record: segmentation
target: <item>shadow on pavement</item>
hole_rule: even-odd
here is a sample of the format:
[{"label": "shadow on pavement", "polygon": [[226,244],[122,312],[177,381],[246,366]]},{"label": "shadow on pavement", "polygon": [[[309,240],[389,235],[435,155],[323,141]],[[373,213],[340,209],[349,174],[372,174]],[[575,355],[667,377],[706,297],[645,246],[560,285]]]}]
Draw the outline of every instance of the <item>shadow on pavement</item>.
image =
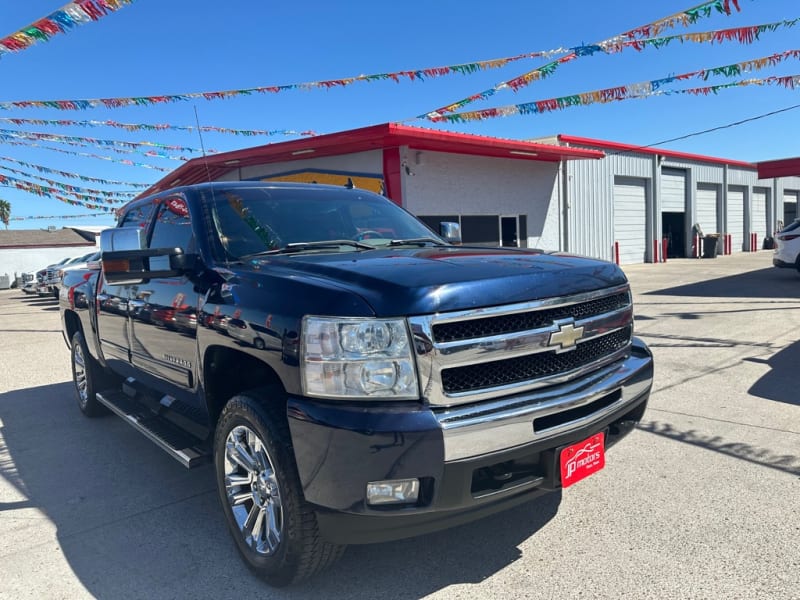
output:
[{"label": "shadow on pavement", "polygon": [[[188,471],[119,419],[113,416],[87,420],[76,407],[71,382],[0,393],[0,484],[9,489],[0,505],[0,537],[4,539],[0,553],[9,581],[27,576],[30,562],[59,551],[88,593],[97,598],[222,598],[245,597],[296,598],[421,598],[453,584],[482,582],[521,557],[519,546],[556,516],[562,498],[559,491],[486,519],[443,532],[393,543],[350,547],[341,561],[325,574],[286,590],[273,590],[252,575],[241,560],[227,531],[216,494],[211,465]],[[55,528],[56,543],[42,517]],[[27,524],[5,530],[6,525],[15,521]]]},{"label": "shadow on pavement", "polygon": [[785,403],[800,407],[800,398],[796,391],[796,384],[798,365],[800,365],[800,341],[796,341],[768,359],[752,358],[745,358],[746,361],[767,364],[771,370],[753,384],[754,385],[747,391],[754,396]]},{"label": "shadow on pavement", "polygon": [[695,430],[689,430],[683,431],[675,428],[669,423],[654,421],[643,421],[636,427],[640,430],[723,454],[728,456],[773,469],[800,476],[800,456],[787,454],[783,455],[777,455],[766,449],[739,442],[729,442],[720,436],[705,435]]},{"label": "shadow on pavement", "polygon": [[668,288],[644,292],[644,296],[657,295],[714,298],[741,298],[766,299],[785,298],[800,299],[800,278],[795,270],[771,267],[729,276]]}]

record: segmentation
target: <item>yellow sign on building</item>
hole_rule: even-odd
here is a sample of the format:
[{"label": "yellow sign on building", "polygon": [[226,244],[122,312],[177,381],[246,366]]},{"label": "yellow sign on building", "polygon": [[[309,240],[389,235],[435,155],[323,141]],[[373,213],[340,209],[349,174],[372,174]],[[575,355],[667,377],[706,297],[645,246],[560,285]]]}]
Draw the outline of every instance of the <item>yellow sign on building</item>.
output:
[{"label": "yellow sign on building", "polygon": [[380,194],[384,194],[384,181],[381,176],[364,174],[356,174],[345,172],[322,171],[312,170],[304,170],[295,172],[272,175],[260,178],[263,181],[281,181],[292,182],[325,184],[339,186],[346,186],[350,183],[356,188],[367,190]]}]

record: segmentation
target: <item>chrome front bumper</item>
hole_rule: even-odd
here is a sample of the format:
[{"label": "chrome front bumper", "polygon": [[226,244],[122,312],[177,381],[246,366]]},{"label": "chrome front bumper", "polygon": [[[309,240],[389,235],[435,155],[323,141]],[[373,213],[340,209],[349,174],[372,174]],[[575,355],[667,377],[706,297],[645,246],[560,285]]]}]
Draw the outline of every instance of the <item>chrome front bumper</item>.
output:
[{"label": "chrome front bumper", "polygon": [[485,455],[553,437],[598,422],[615,413],[624,414],[627,408],[651,390],[653,376],[653,357],[644,342],[635,337],[628,356],[576,381],[497,400],[433,411],[443,433],[445,462],[450,462]]}]

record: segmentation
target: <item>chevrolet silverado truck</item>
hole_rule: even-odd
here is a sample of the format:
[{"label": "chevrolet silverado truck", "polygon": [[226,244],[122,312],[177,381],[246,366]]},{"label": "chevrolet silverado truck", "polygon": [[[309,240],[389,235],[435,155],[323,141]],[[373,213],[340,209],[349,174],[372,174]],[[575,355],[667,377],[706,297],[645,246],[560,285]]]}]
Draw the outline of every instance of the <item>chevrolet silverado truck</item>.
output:
[{"label": "chevrolet silverado truck", "polygon": [[653,355],[634,334],[630,286],[620,268],[608,262],[541,250],[461,246],[459,225],[443,222],[438,233],[383,196],[357,189],[272,182],[215,182],[173,189],[128,203],[120,212],[118,226],[101,233],[101,260],[67,274],[60,291],[60,313],[71,360],[78,406],[88,417],[114,412],[188,468],[212,461],[225,520],[246,564],[273,585],[284,585],[314,574],[336,561],[347,544],[375,543],[418,535],[471,521],[570,485],[604,467],[606,450],[626,435],[643,416],[652,385]]}]

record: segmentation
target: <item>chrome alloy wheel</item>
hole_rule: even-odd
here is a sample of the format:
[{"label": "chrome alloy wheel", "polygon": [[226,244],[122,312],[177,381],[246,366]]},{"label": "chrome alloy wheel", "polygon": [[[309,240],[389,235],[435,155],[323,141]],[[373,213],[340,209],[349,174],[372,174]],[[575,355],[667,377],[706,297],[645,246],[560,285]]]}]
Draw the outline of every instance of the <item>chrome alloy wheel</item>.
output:
[{"label": "chrome alloy wheel", "polygon": [[230,509],[245,541],[252,550],[263,555],[273,555],[280,544],[283,528],[283,514],[280,490],[273,465],[264,443],[254,431],[245,426],[240,425],[235,427],[228,433],[225,444],[226,448],[224,462],[226,494]]},{"label": "chrome alloy wheel", "polygon": [[79,403],[83,407],[87,406],[88,398],[88,385],[85,358],[82,347],[79,344],[74,346],[72,355],[73,359],[74,382],[77,390]]}]

